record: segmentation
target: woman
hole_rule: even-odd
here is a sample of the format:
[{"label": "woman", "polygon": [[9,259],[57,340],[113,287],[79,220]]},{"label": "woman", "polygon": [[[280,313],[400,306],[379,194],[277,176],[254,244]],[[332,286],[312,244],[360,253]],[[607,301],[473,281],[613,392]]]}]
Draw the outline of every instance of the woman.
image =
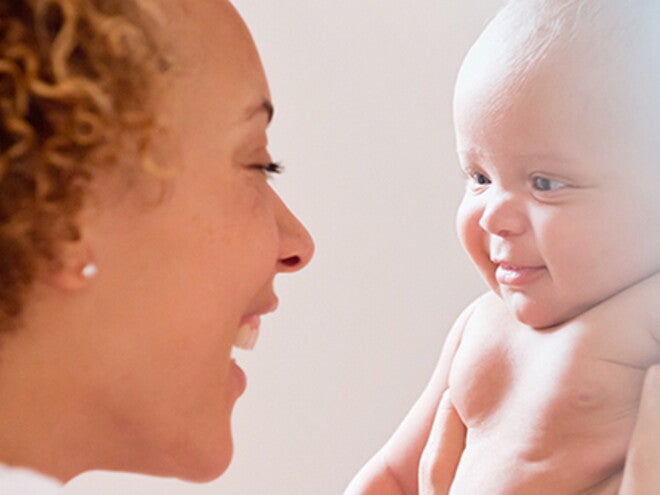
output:
[{"label": "woman", "polygon": [[122,470],[201,481],[215,478],[225,470],[232,456],[230,417],[233,404],[245,387],[245,376],[231,358],[232,346],[251,347],[258,336],[259,316],[277,308],[272,283],[276,273],[297,271],[306,265],[314,252],[311,237],[267,183],[268,175],[280,171],[268,154],[266,131],[273,109],[265,76],[249,32],[232,6],[224,0],[11,0],[0,5],[0,279],[0,473],[0,488],[35,483],[40,493],[89,469]]}]

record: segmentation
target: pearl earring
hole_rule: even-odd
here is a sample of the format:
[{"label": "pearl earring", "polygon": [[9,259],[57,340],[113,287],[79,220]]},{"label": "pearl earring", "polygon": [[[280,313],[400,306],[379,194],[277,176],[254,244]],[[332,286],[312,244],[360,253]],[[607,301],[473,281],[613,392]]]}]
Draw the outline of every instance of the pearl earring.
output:
[{"label": "pearl earring", "polygon": [[81,271],[81,274],[83,278],[89,280],[94,278],[98,273],[98,267],[95,263],[91,262],[87,262],[83,267]]}]

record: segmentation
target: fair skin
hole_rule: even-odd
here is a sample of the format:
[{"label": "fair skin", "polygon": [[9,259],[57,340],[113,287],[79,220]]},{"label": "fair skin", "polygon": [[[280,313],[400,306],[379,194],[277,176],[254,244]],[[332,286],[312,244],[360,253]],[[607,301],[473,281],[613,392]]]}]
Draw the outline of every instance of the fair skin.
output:
[{"label": "fair skin", "polygon": [[613,104],[633,100],[622,85],[603,83],[610,68],[584,64],[587,47],[550,50],[539,63],[519,67],[532,33],[519,32],[529,19],[513,16],[514,24],[501,19],[490,25],[467,56],[456,86],[455,112],[458,153],[468,185],[456,219],[461,242],[492,291],[467,308],[451,331],[432,380],[397,432],[355,479],[345,494],[521,494],[651,494],[657,486],[658,443],[648,440],[660,430],[657,413],[660,329],[657,301],[660,290],[660,219],[654,181],[645,179],[655,158],[629,119],[631,109]]},{"label": "fair skin", "polygon": [[[266,133],[272,110],[267,82],[257,53],[247,28],[229,2],[208,0],[203,2],[163,3],[175,48],[175,77],[163,107],[166,130],[156,143],[155,160],[176,173],[161,198],[162,184],[152,176],[140,175],[127,187],[122,177],[96,179],[93,200],[83,216],[83,241],[67,247],[64,267],[56,273],[46,274],[36,286],[26,308],[22,327],[2,341],[0,365],[0,461],[12,465],[28,466],[65,481],[88,469],[123,470],[202,481],[216,478],[227,468],[233,452],[230,422],[233,405],[246,386],[245,375],[230,356],[241,325],[256,325],[256,316],[274,310],[277,303],[272,281],[277,274],[298,271],[310,261],[314,245],[307,231],[272,189],[263,167],[270,162]],[[79,276],[79,267],[91,259],[99,266],[99,274],[90,281]]]}]

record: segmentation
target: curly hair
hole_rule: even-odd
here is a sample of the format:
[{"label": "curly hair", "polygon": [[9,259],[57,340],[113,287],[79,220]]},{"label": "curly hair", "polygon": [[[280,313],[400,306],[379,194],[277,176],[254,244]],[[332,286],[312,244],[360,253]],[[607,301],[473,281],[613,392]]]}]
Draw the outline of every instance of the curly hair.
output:
[{"label": "curly hair", "polygon": [[42,267],[57,267],[61,242],[78,240],[81,234],[77,222],[89,184],[99,169],[111,167],[132,157],[149,167],[148,150],[155,127],[155,107],[157,76],[168,69],[158,35],[159,18],[155,7],[146,0],[4,0],[0,5],[0,331],[9,327],[21,312],[27,294]]}]

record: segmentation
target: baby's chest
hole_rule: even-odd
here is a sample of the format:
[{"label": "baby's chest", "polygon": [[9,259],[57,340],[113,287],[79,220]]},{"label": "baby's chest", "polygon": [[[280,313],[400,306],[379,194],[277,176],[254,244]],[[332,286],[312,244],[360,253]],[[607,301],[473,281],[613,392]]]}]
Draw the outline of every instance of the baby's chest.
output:
[{"label": "baby's chest", "polygon": [[479,329],[466,333],[454,360],[450,375],[450,385],[455,406],[468,427],[475,429],[510,428],[518,433],[526,431],[530,435],[570,436],[576,433],[599,432],[604,434],[613,429],[628,428],[634,420],[644,374],[643,367],[637,368],[611,354],[611,359],[598,353],[597,346],[591,345],[587,336],[561,335],[525,335],[521,338],[511,337],[510,333],[493,334]]}]

